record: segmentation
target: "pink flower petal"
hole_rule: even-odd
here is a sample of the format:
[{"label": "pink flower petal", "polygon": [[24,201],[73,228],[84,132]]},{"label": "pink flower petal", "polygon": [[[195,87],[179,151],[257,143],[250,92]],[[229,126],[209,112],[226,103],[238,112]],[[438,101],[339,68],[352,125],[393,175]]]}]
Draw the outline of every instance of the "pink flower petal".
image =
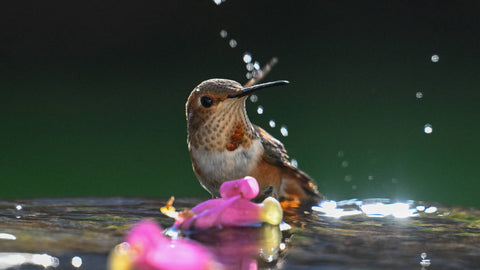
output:
[{"label": "pink flower petal", "polygon": [[225,199],[240,195],[245,199],[250,200],[254,198],[258,195],[259,191],[259,186],[257,181],[254,177],[247,176],[241,179],[225,182],[221,185],[220,190],[221,197]]},{"label": "pink flower petal", "polygon": [[192,241],[185,239],[179,239],[173,240],[164,236],[159,226],[154,221],[142,221],[136,225],[128,234],[127,241],[133,251],[135,268],[139,270],[146,270],[195,269],[207,269],[213,262],[210,254],[204,247]]}]

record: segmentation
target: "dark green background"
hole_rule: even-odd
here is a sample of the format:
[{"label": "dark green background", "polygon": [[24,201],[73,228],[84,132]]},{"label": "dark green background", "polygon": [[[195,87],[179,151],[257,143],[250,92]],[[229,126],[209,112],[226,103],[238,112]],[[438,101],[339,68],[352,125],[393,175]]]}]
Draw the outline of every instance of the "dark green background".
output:
[{"label": "dark green background", "polygon": [[[275,55],[280,60],[266,80],[286,79],[292,82],[289,86],[260,92],[257,104],[247,103],[250,119],[283,141],[292,157],[298,160],[300,167],[316,179],[321,191],[332,199],[383,197],[434,201],[449,204],[480,206],[478,175],[479,171],[479,92],[480,26],[475,1],[268,1],[228,0],[220,6],[209,0],[186,1],[140,1],[130,2],[108,1],[42,1],[3,3],[0,9],[0,198],[86,196],[206,196],[192,172],[186,142],[186,127],[184,104],[190,91],[203,80],[215,77],[246,81],[242,54],[248,50],[262,65]],[[233,50],[218,33],[224,28],[239,44]],[[278,127],[283,124],[288,127],[289,137],[281,137]],[[424,134],[425,123],[432,123],[433,134]],[[255,113],[258,104],[265,108],[263,116]],[[439,54],[439,63],[432,63],[429,57]],[[277,121],[277,128],[267,126],[270,119]],[[418,91],[423,93],[423,99],[415,98]]]}]

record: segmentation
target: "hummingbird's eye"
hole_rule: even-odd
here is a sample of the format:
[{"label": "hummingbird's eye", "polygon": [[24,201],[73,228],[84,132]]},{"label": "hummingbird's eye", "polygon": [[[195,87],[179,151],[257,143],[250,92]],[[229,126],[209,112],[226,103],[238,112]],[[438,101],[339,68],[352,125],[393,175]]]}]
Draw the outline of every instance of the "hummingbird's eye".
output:
[{"label": "hummingbird's eye", "polygon": [[202,96],[200,99],[200,103],[201,103],[203,107],[208,108],[212,106],[213,104],[213,99],[208,96]]}]

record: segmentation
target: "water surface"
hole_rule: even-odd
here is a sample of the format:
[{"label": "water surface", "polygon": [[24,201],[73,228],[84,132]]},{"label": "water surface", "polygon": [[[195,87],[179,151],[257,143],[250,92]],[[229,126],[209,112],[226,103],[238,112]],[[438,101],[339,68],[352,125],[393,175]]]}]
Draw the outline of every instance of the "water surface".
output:
[{"label": "water surface", "polygon": [[[227,269],[237,269],[240,262],[254,260],[260,269],[423,269],[477,269],[480,264],[480,210],[471,208],[446,207],[441,205],[416,202],[396,204],[387,200],[354,200],[323,204],[312,209],[294,209],[285,214],[284,221],[293,228],[285,231],[266,226],[240,229],[231,228],[217,229],[189,236],[205,245]],[[162,215],[158,210],[167,201],[162,199],[126,198],[70,198],[66,199],[36,199],[0,201],[0,269],[8,269],[13,262],[12,258],[34,254],[43,255],[43,262],[52,263],[51,269],[105,269],[109,251],[117,244],[122,242],[124,234],[132,224],[144,218],[154,218],[165,228],[172,225],[172,220]],[[202,200],[194,198],[180,198],[175,201],[176,208],[191,207]],[[14,269],[44,269],[39,265],[25,264]],[[397,204],[398,218],[387,211]],[[430,264],[420,265],[422,252]]]}]

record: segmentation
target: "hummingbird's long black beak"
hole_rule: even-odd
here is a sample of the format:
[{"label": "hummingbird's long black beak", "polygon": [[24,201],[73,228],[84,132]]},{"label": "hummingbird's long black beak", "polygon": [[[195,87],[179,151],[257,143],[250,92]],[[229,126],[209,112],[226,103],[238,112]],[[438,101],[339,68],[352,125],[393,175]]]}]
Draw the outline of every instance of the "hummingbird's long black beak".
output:
[{"label": "hummingbird's long black beak", "polygon": [[257,91],[268,87],[277,86],[282,85],[290,83],[289,82],[285,80],[278,80],[280,81],[276,81],[250,86],[252,87],[243,88],[241,92],[233,94],[228,96],[228,98],[238,98],[249,95]]}]

